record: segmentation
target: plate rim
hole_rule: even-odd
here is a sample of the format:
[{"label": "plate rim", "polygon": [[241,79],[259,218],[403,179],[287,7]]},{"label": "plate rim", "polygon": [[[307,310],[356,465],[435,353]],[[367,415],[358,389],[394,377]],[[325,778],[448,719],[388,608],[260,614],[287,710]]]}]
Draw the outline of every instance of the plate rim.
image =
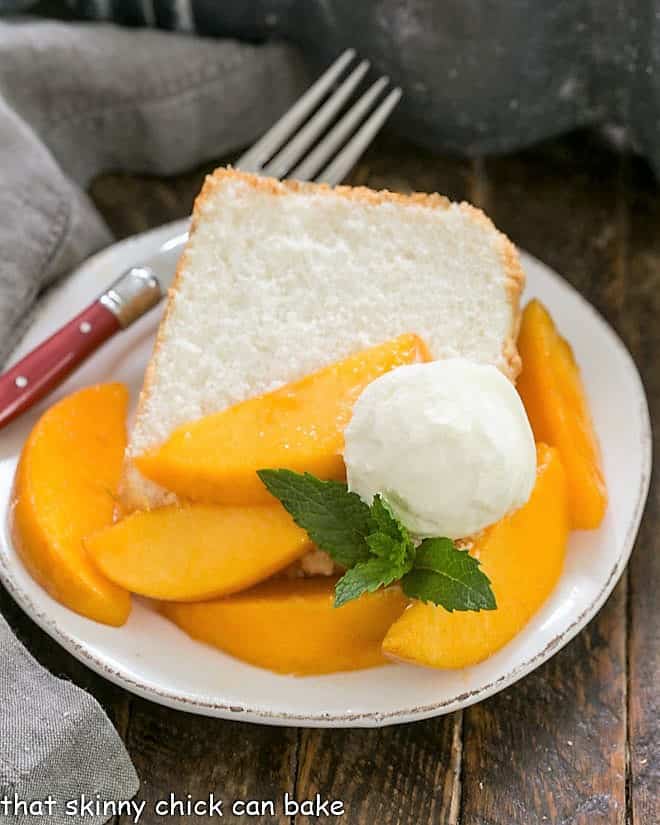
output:
[{"label": "plate rim", "polygon": [[[37,608],[15,579],[4,555],[0,553],[0,579],[16,603],[38,626],[73,656],[100,676],[142,698],[176,709],[203,715],[260,724],[314,727],[377,727],[421,720],[451,712],[479,702],[512,685],[542,664],[574,638],[598,613],[616,585],[630,557],[643,515],[649,491],[652,467],[652,430],[645,388],[634,360],[616,331],[589,301],[558,273],[531,254],[519,249],[523,265],[526,260],[542,270],[562,290],[569,293],[606,333],[626,363],[635,385],[635,398],[641,438],[640,446],[642,465],[633,515],[622,543],[622,550],[597,596],[586,606],[567,628],[550,640],[543,649],[485,685],[436,702],[384,712],[373,711],[303,714],[272,710],[257,706],[247,707],[198,697],[192,698],[159,686],[135,680],[116,666],[110,666],[58,625],[56,621]],[[128,237],[107,247],[84,261],[69,274],[73,275],[114,252],[123,251],[140,241],[165,238],[189,225],[185,218]],[[25,339],[39,317],[48,311],[47,299],[8,358],[8,365],[20,354]],[[157,255],[168,244],[165,240],[152,254]],[[68,278],[53,291],[65,290]]]}]

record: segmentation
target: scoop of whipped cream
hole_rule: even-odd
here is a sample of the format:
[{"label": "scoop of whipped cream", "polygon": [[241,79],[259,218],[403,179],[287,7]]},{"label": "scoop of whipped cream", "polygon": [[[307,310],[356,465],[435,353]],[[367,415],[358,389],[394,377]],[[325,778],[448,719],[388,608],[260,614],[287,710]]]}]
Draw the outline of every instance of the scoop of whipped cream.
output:
[{"label": "scoop of whipped cream", "polygon": [[444,536],[454,539],[472,535],[525,503],[531,495],[536,473],[536,453],[533,435],[522,402],[513,385],[493,366],[479,364],[463,359],[449,359],[400,367],[385,374],[368,385],[355,404],[352,418],[346,429],[344,457],[349,488],[370,504],[375,494],[380,493],[410,532],[419,538]]}]

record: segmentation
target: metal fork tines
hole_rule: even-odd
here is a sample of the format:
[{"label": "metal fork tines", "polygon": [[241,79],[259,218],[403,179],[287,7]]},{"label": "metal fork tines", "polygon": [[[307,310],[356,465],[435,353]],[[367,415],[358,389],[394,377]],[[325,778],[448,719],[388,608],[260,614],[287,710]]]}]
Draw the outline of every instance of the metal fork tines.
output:
[{"label": "metal fork tines", "polygon": [[350,48],[342,54],[272,128],[236,162],[236,168],[278,178],[287,177],[305,181],[313,180],[334,185],[342,181],[373,139],[401,98],[401,89],[396,87],[383,97],[384,92],[389,83],[388,77],[380,77],[347,108],[369,68],[369,61],[363,60],[344,77],[357,54]]}]

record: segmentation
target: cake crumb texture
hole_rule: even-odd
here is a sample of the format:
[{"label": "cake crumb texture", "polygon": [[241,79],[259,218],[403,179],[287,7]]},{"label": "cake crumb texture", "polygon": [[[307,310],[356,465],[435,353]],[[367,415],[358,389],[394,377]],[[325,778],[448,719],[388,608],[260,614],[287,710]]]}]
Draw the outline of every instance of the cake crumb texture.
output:
[{"label": "cake crumb texture", "polygon": [[122,499],[127,509],[164,502],[163,491],[140,477],[129,458],[164,440],[175,427],[290,382],[356,352],[410,331],[422,337],[435,358],[463,357],[494,364],[514,379],[520,365],[514,341],[519,321],[518,302],[523,280],[515,248],[480,211],[466,204],[454,204],[437,195],[405,196],[359,188],[321,186],[264,179],[229,169],[218,169],[206,182],[196,202],[191,235],[180,264],[145,382],[136,422],[130,439]]}]

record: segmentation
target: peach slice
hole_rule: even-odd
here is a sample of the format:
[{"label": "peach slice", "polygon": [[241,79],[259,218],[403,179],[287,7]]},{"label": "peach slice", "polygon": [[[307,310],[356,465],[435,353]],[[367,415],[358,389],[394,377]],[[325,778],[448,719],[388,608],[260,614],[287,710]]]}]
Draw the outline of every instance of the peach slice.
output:
[{"label": "peach slice", "polygon": [[161,605],[161,612],[192,637],[254,665],[284,674],[310,675],[372,667],[386,662],[381,652],[381,643],[389,626],[402,614],[407,601],[397,586],[367,594],[339,608],[333,608],[335,578],[317,578],[305,579],[282,579],[268,581],[248,591],[218,600],[194,604],[170,603]]},{"label": "peach slice", "polygon": [[202,600],[236,592],[268,577],[291,563],[312,548],[309,537],[278,503],[264,506],[243,506],[194,505],[187,507],[166,507],[151,511],[135,512],[115,525],[86,538],[85,544],[96,565],[110,580],[132,592],[159,600],[186,601]]},{"label": "peach slice", "polygon": [[342,480],[346,475],[342,457],[343,431],[350,418],[353,404],[366,386],[380,375],[398,366],[430,358],[427,348],[419,336],[407,334],[352,356],[279,389],[178,428],[163,445],[136,458],[135,463],[144,475],[184,499],[209,503],[238,504],[272,503],[272,498],[256,475],[258,469],[284,467],[301,472],[307,471],[321,478]]},{"label": "peach slice", "polygon": [[579,369],[570,346],[557,330],[550,315],[540,302],[533,300],[524,308],[518,346],[522,361],[522,370],[517,387],[526,409],[536,440],[558,447],[566,471],[572,526],[576,528],[591,529],[598,527],[602,520],[607,506],[607,493],[601,465],[599,446],[593,426]]},{"label": "peach slice", "polygon": [[490,578],[498,607],[493,611],[469,612],[450,612],[430,604],[415,602],[392,626],[384,639],[383,652],[390,657],[434,668],[460,668],[480,662],[500,649],[519,632],[552,592],[561,573],[569,529],[567,483],[560,456],[556,449],[539,444],[537,448],[537,479],[531,498],[522,508],[506,517],[476,537],[470,552],[480,560],[483,572]]},{"label": "peach slice", "polygon": [[127,591],[106,579],[89,559],[83,545],[83,536],[111,524],[125,446],[125,419],[128,395],[125,386],[118,384],[105,384],[84,389],[58,402],[47,411],[36,424],[24,446],[15,478],[12,514],[12,533],[17,550],[30,574],[58,601],[84,616],[109,625],[119,626],[125,622],[130,612],[130,596]]}]

